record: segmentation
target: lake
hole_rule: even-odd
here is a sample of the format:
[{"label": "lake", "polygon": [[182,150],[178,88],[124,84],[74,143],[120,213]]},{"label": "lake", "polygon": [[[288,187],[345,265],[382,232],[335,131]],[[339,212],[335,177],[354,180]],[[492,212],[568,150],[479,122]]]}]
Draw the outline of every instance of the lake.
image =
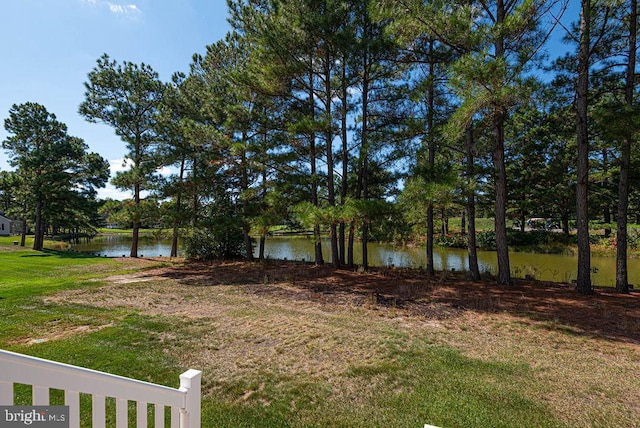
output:
[{"label": "lake", "polygon": [[[528,274],[536,279],[560,282],[569,282],[577,277],[577,257],[573,256],[512,252],[510,258],[512,276],[521,278]],[[401,247],[388,244],[369,243],[369,262],[370,266],[426,267],[425,247]],[[312,261],[314,252],[313,243],[308,237],[270,237],[266,239],[265,256],[272,259],[280,259]],[[99,235],[89,242],[71,246],[74,250],[94,253],[101,256],[120,257],[129,255],[132,236],[124,235]],[[434,252],[434,261],[436,270],[468,271],[467,250],[435,247]],[[595,285],[604,285],[613,286],[615,282],[615,257],[598,257],[592,256],[592,280]],[[166,256],[170,255],[170,239],[158,239],[149,235],[142,235],[139,242],[139,256],[143,257]],[[479,271],[497,273],[497,258],[494,251],[478,251]],[[629,272],[629,283],[640,284],[640,260],[630,259],[628,264]],[[323,253],[326,261],[330,259],[330,248],[328,240],[323,240]],[[361,263],[361,248],[356,244],[355,263]],[[257,247],[253,252],[257,257]]]}]

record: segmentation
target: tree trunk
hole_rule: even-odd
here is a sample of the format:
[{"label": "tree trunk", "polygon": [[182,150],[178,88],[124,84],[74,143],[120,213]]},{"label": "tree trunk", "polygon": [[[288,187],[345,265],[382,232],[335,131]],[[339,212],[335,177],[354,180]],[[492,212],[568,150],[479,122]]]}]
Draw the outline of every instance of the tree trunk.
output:
[{"label": "tree trunk", "polygon": [[476,281],[480,280],[480,275],[479,271],[477,253],[476,234],[475,219],[476,215],[475,210],[475,190],[474,186],[475,178],[474,139],[472,125],[468,125],[466,131],[466,138],[465,142],[466,154],[467,197],[466,206],[468,221],[468,228],[469,232],[467,238],[469,270],[472,279]]},{"label": "tree trunk", "polygon": [[[333,152],[332,111],[331,107],[333,100],[331,84],[331,70],[333,62],[330,55],[330,51],[326,48],[324,62],[324,82],[325,98],[324,102],[326,119],[328,122],[325,126],[326,159],[327,169],[327,196],[329,207],[335,207],[336,203],[335,194],[334,167]],[[330,241],[332,266],[337,269],[340,265],[338,242],[337,224],[332,220],[330,226]]]},{"label": "tree trunk", "polygon": [[[311,131],[309,138],[310,172],[311,172],[311,197],[313,206],[317,208],[319,206],[318,193],[318,181],[316,163],[316,135],[314,131]],[[316,265],[322,265],[324,262],[322,251],[321,241],[320,226],[316,224],[313,228],[314,244],[314,257]],[[309,104],[310,118],[312,122],[315,121],[315,97],[313,85],[314,79],[313,68],[313,64],[311,64],[309,74]]]},{"label": "tree trunk", "polygon": [[[498,283],[502,285],[511,285],[510,266],[508,247],[507,243],[506,222],[507,184],[507,177],[504,159],[505,155],[504,140],[505,142],[504,129],[504,125],[507,112],[503,106],[494,106],[493,117],[493,128],[494,138],[493,157],[494,167],[495,189],[496,194],[495,201],[495,225],[497,260],[498,262]],[[503,0],[497,0],[496,9],[496,13],[497,25],[502,25],[505,19],[506,11]],[[495,44],[495,53],[496,59],[503,59],[505,54],[504,37],[497,37]]]},{"label": "tree trunk", "polygon": [[609,176],[608,178],[609,170],[608,153],[607,148],[602,149],[603,163],[603,171],[604,181],[603,185],[605,198],[605,204],[603,208],[603,220],[606,225],[604,229],[604,238],[611,238],[611,212],[608,195],[610,185]]},{"label": "tree trunk", "polygon": [[353,268],[355,264],[354,261],[354,253],[355,227],[355,223],[352,221],[349,226],[348,237],[348,242],[347,249],[348,247],[347,260],[347,267]]},{"label": "tree trunk", "polygon": [[[360,81],[362,83],[361,114],[361,138],[356,169],[356,176],[355,199],[359,200],[363,199],[363,190],[365,186],[365,177],[367,174],[368,140],[367,142],[368,102],[368,87],[369,83],[368,74],[368,52],[367,45],[365,42],[362,46],[362,52],[358,52],[362,67],[362,77]],[[354,244],[355,238],[356,218],[350,221],[348,236],[347,263],[349,267],[354,267]],[[362,19],[362,26],[363,40],[367,41],[368,34],[367,17],[364,13]],[[364,224],[362,230],[364,241],[368,239],[364,235]],[[363,255],[367,250],[363,248]],[[363,247],[366,245],[363,241]],[[362,261],[366,263],[367,259]]]},{"label": "tree trunk", "polygon": [[23,211],[21,221],[22,221],[21,228],[21,236],[20,245],[21,247],[25,247],[26,243],[27,225],[26,210],[27,206],[25,201],[25,203],[23,203]]},{"label": "tree trunk", "polygon": [[246,223],[243,227],[243,237],[245,248],[245,258],[248,260],[252,260],[254,259],[253,254],[253,245],[250,233],[251,227],[247,224]]},{"label": "tree trunk", "polygon": [[[348,191],[348,125],[347,120],[348,108],[347,110],[348,94],[347,79],[346,70],[347,58],[343,56],[342,63],[342,93],[341,120],[342,156],[342,179],[340,193],[340,204],[344,206],[346,202]],[[345,245],[346,235],[346,225],[344,221],[341,221],[339,227],[339,239],[340,261],[343,266],[346,262]]]},{"label": "tree trunk", "polygon": [[365,221],[362,227],[362,267],[365,271],[368,270],[368,236],[369,226],[368,222]]},{"label": "tree trunk", "polygon": [[[362,244],[362,266],[364,270],[368,270],[368,245],[369,219],[367,213],[366,217],[363,221],[361,242]],[[363,164],[363,196],[364,200],[368,200],[369,196],[368,187],[368,151],[367,149]]]},{"label": "tree trunk", "polygon": [[432,203],[427,206],[427,217],[426,221],[427,225],[426,248],[426,273],[430,276],[435,276],[434,259],[434,252],[433,243],[435,234],[434,227],[434,208]]},{"label": "tree trunk", "polygon": [[198,211],[199,205],[198,189],[199,185],[198,180],[199,167],[197,159],[198,154],[196,153],[192,159],[192,167],[193,193],[191,202],[192,216],[191,220],[191,224],[194,229],[197,228],[199,219]]},{"label": "tree trunk", "polygon": [[140,218],[140,184],[136,183],[134,186],[134,210],[135,210],[133,218],[132,247],[131,245],[130,257],[134,258],[138,258],[138,244],[139,240]]},{"label": "tree trunk", "polygon": [[265,257],[265,250],[266,234],[262,234],[259,239],[259,255],[258,257],[260,261],[263,261]]},{"label": "tree trunk", "polygon": [[593,292],[590,275],[591,273],[588,214],[588,189],[589,171],[588,158],[589,154],[588,121],[587,113],[588,101],[590,46],[590,0],[581,0],[582,10],[580,21],[580,44],[578,56],[578,71],[576,101],[576,130],[578,149],[577,168],[576,209],[578,244],[578,258],[577,291],[583,294],[589,294]]},{"label": "tree trunk", "polygon": [[[434,77],[433,77],[435,70],[433,54],[434,46],[434,42],[432,38],[429,41],[429,84],[427,90],[427,124],[428,158],[429,178],[430,182],[435,180],[435,149],[434,126],[434,108],[435,102]],[[434,259],[434,252],[433,248],[434,242],[434,207],[431,201],[427,208],[427,218],[426,267],[427,274],[431,276],[435,276]]]},{"label": "tree trunk", "polygon": [[510,264],[507,239],[506,220],[507,184],[506,169],[504,159],[504,125],[506,113],[501,108],[496,108],[494,120],[494,147],[493,154],[494,170],[495,190],[496,194],[495,203],[495,225],[496,247],[498,266],[498,283],[502,285],[511,285]]},{"label": "tree trunk", "polygon": [[43,203],[39,200],[36,204],[34,240],[34,244],[33,249],[40,251],[43,249],[44,233],[44,221],[42,212],[43,208]]},{"label": "tree trunk", "polygon": [[[364,200],[368,200],[368,183],[369,127],[369,103],[370,73],[369,52],[366,42],[363,48],[363,66],[362,89],[362,110],[361,114],[362,118],[361,143],[360,155],[362,168],[359,172],[357,195],[358,200],[361,194]],[[364,219],[362,229],[362,263],[363,269],[368,270],[368,219]],[[370,21],[368,15],[364,17],[363,31],[365,40],[369,41],[369,29]]]},{"label": "tree trunk", "polygon": [[[625,138],[622,142],[620,158],[620,174],[618,192],[617,228],[616,243],[616,291],[624,293],[629,293],[627,257],[627,248],[628,242],[627,231],[629,196],[629,173],[630,167],[632,138]],[[637,0],[630,0],[629,27],[630,32],[629,39],[629,53],[626,76],[625,97],[625,103],[629,106],[633,106],[634,98],[636,57],[637,41]]]},{"label": "tree trunk", "polygon": [[185,165],[185,156],[181,160],[181,161],[178,179],[178,192],[176,196],[176,208],[174,224],[172,238],[172,242],[170,254],[170,257],[177,257],[178,250],[178,246],[179,232],[182,222],[182,199],[183,185]]},{"label": "tree trunk", "polygon": [[610,238],[612,230],[610,226],[611,222],[611,210],[609,205],[605,205],[603,208],[603,218],[605,225],[606,223],[604,230],[604,237],[606,238]]},{"label": "tree trunk", "polygon": [[253,251],[252,242],[250,234],[251,228],[248,219],[249,216],[246,192],[249,187],[249,176],[246,151],[248,138],[247,133],[243,130],[242,137],[242,148],[240,161],[241,171],[241,191],[246,194],[241,196],[242,200],[243,230],[243,237],[245,248],[245,258],[248,260],[253,260]]},{"label": "tree trunk", "polygon": [[563,234],[567,237],[569,237],[570,233],[569,224],[569,215],[567,214],[562,214],[561,218]]}]

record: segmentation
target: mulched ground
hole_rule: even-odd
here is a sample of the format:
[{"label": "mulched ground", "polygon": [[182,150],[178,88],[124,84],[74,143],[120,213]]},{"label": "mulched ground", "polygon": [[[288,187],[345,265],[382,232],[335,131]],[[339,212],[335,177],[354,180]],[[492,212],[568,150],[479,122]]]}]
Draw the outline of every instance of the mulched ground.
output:
[{"label": "mulched ground", "polygon": [[537,323],[551,323],[564,326],[569,332],[640,345],[640,293],[618,294],[613,289],[597,288],[592,296],[578,295],[573,285],[525,280],[516,280],[514,286],[500,286],[492,279],[476,282],[467,280],[462,272],[439,272],[433,278],[418,270],[393,268],[375,269],[365,272],[314,265],[309,263],[287,261],[237,262],[187,262],[158,270],[147,271],[145,275],[170,278],[189,286],[243,285],[246,292],[271,295],[285,299],[314,301],[326,305],[347,305],[377,308],[391,308],[407,315],[435,319],[448,319],[475,312],[479,314],[504,313],[526,318]]}]

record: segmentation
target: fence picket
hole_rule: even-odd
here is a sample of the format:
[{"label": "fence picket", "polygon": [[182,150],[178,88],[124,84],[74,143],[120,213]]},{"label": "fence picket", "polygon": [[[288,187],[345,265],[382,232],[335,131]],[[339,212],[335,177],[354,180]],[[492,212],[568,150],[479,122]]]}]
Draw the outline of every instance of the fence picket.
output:
[{"label": "fence picket", "polygon": [[154,427],[157,428],[164,428],[165,424],[164,410],[164,406],[156,404],[154,407],[154,417],[155,415],[154,422]]},{"label": "fence picket", "polygon": [[13,383],[1,380],[0,381],[0,405],[14,405],[14,398]]},{"label": "fence picket", "polygon": [[147,418],[148,420],[147,413],[147,403],[143,402],[137,402],[136,410],[137,428],[147,428]]},{"label": "fence picket", "polygon": [[106,426],[105,397],[100,395],[94,394],[92,397],[92,428],[105,428]]},{"label": "fence picket", "polygon": [[178,408],[172,406],[171,411],[171,428],[180,428],[180,412]]},{"label": "fence picket", "polygon": [[65,405],[69,406],[69,427],[80,427],[80,395],[78,392],[65,390]]},{"label": "fence picket", "polygon": [[120,398],[116,399],[116,428],[127,428],[128,424],[128,400]]},{"label": "fence picket", "polygon": [[50,396],[50,392],[49,388],[44,386],[34,385],[32,389],[32,405],[49,405]]}]

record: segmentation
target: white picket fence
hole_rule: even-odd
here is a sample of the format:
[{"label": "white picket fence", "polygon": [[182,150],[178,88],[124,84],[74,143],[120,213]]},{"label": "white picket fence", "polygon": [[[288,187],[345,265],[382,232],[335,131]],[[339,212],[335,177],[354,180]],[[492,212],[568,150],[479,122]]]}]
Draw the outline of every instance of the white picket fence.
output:
[{"label": "white picket fence", "polygon": [[138,428],[147,428],[148,406],[154,405],[154,428],[166,428],[165,407],[170,407],[170,428],[201,428],[201,371],[191,369],[180,375],[180,387],[176,389],[119,376],[6,351],[0,349],[0,405],[14,405],[14,384],[32,385],[32,405],[50,405],[50,389],[64,390],[65,405],[69,407],[70,428],[80,428],[80,394],[91,394],[92,428],[105,428],[107,396],[115,399],[115,419],[117,428],[126,428],[128,424],[128,413],[129,401],[136,402],[136,419]]}]

